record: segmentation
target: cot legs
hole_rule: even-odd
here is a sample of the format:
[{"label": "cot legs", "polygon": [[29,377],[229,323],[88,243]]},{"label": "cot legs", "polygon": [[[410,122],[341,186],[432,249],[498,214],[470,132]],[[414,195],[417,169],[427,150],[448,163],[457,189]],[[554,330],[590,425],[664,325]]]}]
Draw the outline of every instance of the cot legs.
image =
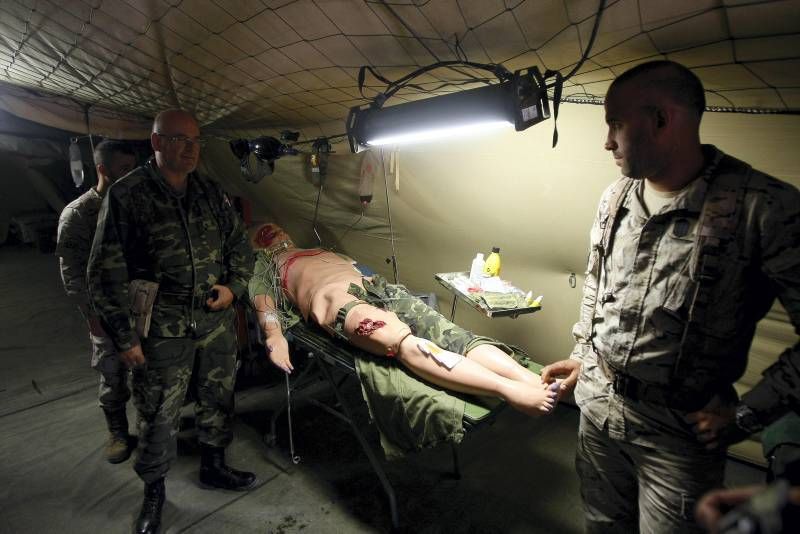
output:
[{"label": "cot legs", "polygon": [[[392,525],[394,529],[399,529],[399,515],[396,497],[394,490],[378,458],[354,421],[351,411],[338,386],[327,364],[324,363],[320,366],[333,388],[337,399],[344,412],[342,419],[346,421],[350,426],[359,443],[367,456],[369,461],[378,477],[389,500]],[[308,356],[313,356],[310,352]]]},{"label": "cot legs", "polygon": [[460,480],[461,478],[460,464],[457,449],[456,443],[451,442],[450,444],[452,453],[453,461],[453,469],[452,478],[456,480]]},{"label": "cot legs", "polygon": [[[347,374],[338,383],[331,370],[331,366],[337,366],[336,362],[329,361],[324,353],[318,354],[311,351],[307,351],[310,362],[298,377],[291,379],[294,385],[290,388],[292,392],[304,389],[312,382],[314,376],[319,376],[319,370],[334,391],[338,403],[341,409],[334,408],[313,398],[303,398],[304,401],[312,404],[348,424],[368,459],[380,482],[388,498],[393,529],[399,530],[399,514],[395,492],[378,457],[356,424],[349,406],[341,392],[340,387],[349,374]],[[289,401],[289,393],[287,398],[272,415],[270,422],[270,432],[264,436],[264,441],[267,446],[272,447],[276,444],[276,427],[278,418],[286,411],[290,410]],[[354,366],[347,365],[346,373],[355,374]],[[456,471],[458,471],[457,460],[454,455]]]}]

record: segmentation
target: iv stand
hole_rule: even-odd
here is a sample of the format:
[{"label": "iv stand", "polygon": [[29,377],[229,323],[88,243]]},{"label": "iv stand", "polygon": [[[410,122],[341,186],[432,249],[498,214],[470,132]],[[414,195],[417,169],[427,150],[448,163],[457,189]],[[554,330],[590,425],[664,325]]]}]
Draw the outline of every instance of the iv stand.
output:
[{"label": "iv stand", "polygon": [[399,279],[397,263],[397,259],[395,245],[395,239],[391,214],[388,181],[384,159],[383,149],[380,149],[382,167],[383,171],[388,219],[390,234],[390,238],[392,253],[391,258],[386,261],[392,262],[393,274],[395,284],[399,284]]}]

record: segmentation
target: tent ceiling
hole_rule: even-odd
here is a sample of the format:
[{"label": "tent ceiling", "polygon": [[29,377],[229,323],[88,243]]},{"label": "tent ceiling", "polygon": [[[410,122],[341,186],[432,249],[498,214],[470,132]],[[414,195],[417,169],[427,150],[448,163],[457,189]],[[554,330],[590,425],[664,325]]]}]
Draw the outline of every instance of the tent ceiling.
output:
[{"label": "tent ceiling", "polygon": [[[141,117],[151,117],[160,109],[179,106],[195,111],[207,130],[230,133],[257,130],[299,129],[307,136],[340,134],[349,107],[367,102],[358,90],[357,75],[360,66],[369,65],[391,80],[427,64],[456,59],[460,50],[471,61],[503,64],[510,70],[532,66],[568,72],[577,64],[591,34],[600,0],[5,0],[0,3],[0,81]],[[607,0],[594,46],[579,71],[565,84],[564,95],[570,101],[601,103],[611,78],[632,64],[665,56],[690,66],[707,85],[709,105],[738,110],[767,110],[790,112],[800,110],[800,0]],[[401,91],[389,104],[480,85],[488,73],[461,68],[435,70],[417,79],[417,87]],[[383,84],[368,76],[364,95],[373,97]]]}]

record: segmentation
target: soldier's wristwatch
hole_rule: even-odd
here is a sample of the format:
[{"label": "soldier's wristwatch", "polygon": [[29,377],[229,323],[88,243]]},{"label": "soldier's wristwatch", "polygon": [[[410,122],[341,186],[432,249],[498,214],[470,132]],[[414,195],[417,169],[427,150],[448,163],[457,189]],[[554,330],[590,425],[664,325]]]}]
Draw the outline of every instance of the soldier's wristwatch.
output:
[{"label": "soldier's wristwatch", "polygon": [[761,431],[764,427],[753,410],[747,405],[743,403],[739,403],[736,408],[735,416],[736,426],[749,435]]}]

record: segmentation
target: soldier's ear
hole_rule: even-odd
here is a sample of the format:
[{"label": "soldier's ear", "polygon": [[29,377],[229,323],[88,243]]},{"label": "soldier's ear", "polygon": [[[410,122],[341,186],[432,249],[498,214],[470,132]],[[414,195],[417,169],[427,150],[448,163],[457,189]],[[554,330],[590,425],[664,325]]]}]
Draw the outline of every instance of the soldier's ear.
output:
[{"label": "soldier's ear", "polygon": [[101,176],[108,176],[106,166],[102,163],[100,163],[96,165],[96,170],[98,177]]},{"label": "soldier's ear", "polygon": [[156,132],[152,132],[150,137],[151,143],[151,147],[152,147],[154,151],[160,151],[161,138],[160,137]]}]

